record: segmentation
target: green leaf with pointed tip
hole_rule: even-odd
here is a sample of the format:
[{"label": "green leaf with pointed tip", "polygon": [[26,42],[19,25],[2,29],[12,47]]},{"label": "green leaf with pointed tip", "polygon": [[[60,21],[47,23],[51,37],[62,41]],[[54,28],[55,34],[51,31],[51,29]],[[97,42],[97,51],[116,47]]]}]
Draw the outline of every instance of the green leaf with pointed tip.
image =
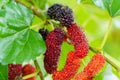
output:
[{"label": "green leaf with pointed tip", "polygon": [[109,13],[111,17],[112,15],[112,17],[120,15],[120,0],[93,0],[94,4],[102,8],[105,8]]},{"label": "green leaf with pointed tip", "polygon": [[24,61],[28,61],[32,59],[35,59],[38,55],[39,57],[40,53],[44,53],[46,49],[45,43],[42,38],[40,34],[32,30],[31,30],[29,26],[30,26],[33,19],[33,14],[31,10],[27,8],[20,4],[17,4],[13,2],[8,3],[4,10],[6,11],[4,16],[0,16],[0,62],[3,64],[16,63],[22,63]]}]

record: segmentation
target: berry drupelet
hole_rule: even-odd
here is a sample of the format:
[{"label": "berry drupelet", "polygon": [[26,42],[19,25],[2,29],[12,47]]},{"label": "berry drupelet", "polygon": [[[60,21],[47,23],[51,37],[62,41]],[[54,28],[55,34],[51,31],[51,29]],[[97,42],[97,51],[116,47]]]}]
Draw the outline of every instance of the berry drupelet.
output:
[{"label": "berry drupelet", "polygon": [[51,19],[54,19],[58,21],[63,25],[61,26],[65,26],[68,27],[74,22],[73,13],[72,9],[71,9],[67,6],[66,6],[59,4],[56,4],[52,5],[52,6],[48,8],[47,14],[49,15]]},{"label": "berry drupelet", "polygon": [[67,59],[66,63],[64,67],[61,71],[56,71],[54,72],[52,78],[53,76],[53,80],[70,80],[74,77],[78,70],[80,66],[81,59],[77,57],[75,57],[75,52],[72,51],[68,53]]},{"label": "berry drupelet", "polygon": [[59,28],[57,28],[55,29],[48,34],[46,38],[46,45],[47,49],[45,53],[44,61],[44,65],[47,72],[50,73],[54,73],[52,72],[56,71],[57,67],[57,65],[61,51],[61,46],[64,39],[64,32]]},{"label": "berry drupelet", "polygon": [[8,64],[8,80],[15,80],[22,75],[22,64]]},{"label": "berry drupelet", "polygon": [[88,53],[89,49],[89,46],[87,41],[86,36],[81,28],[76,24],[72,24],[71,26],[67,28],[68,37],[70,38],[71,42],[74,46],[76,52],[76,56],[80,58],[84,58]]},{"label": "berry drupelet", "polygon": [[92,79],[99,71],[100,70],[102,69],[105,64],[105,59],[103,55],[99,54],[95,54],[92,58],[91,60],[85,68],[84,68],[83,72],[79,73],[75,78],[77,79],[75,80],[92,80]]},{"label": "berry drupelet", "polygon": [[42,28],[43,29],[39,29],[39,33],[40,33],[44,40],[46,40],[47,34],[50,32],[46,29]]}]

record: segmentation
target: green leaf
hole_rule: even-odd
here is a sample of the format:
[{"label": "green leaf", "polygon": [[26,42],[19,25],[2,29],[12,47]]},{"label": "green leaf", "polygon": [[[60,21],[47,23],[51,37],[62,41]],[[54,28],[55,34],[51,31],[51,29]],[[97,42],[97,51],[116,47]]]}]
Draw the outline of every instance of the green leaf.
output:
[{"label": "green leaf", "polygon": [[35,59],[38,55],[39,57],[40,53],[44,53],[46,49],[45,43],[42,38],[40,34],[30,29],[29,26],[31,25],[33,18],[33,14],[31,10],[27,8],[22,5],[14,3],[15,2],[10,2],[5,8],[6,12],[4,17],[2,16],[0,16],[0,62],[3,64],[14,63],[12,62],[17,63],[22,63],[24,61],[28,61],[32,59]]},{"label": "green leaf", "polygon": [[0,79],[5,80],[5,79],[1,72],[0,73]]},{"label": "green leaf", "polygon": [[105,8],[109,13],[111,17],[112,15],[112,17],[120,15],[120,3],[119,5],[120,1],[120,0],[93,0],[94,4],[102,8]]},{"label": "green leaf", "polygon": [[8,3],[5,9],[6,11],[6,15],[5,16],[7,23],[9,26],[13,26],[17,28],[19,27],[24,28],[30,26],[31,23],[33,18],[33,12],[29,9],[20,4],[18,4],[14,2],[9,2],[11,3]]},{"label": "green leaf", "polygon": [[30,2],[34,4],[34,6],[35,6],[41,9],[45,9],[45,7],[47,0],[31,0]]},{"label": "green leaf", "polygon": [[92,4],[94,3],[90,0],[80,0],[80,3],[87,4]]},{"label": "green leaf", "polygon": [[0,80],[7,80],[8,78],[8,69],[7,65],[1,65],[0,63]]},{"label": "green leaf", "polygon": [[0,0],[0,9],[4,7],[9,0]]},{"label": "green leaf", "polygon": [[47,0],[37,0],[35,1],[39,3],[38,4],[39,8],[44,9],[45,9],[45,7]]},{"label": "green leaf", "polygon": [[5,16],[6,11],[2,9],[0,11],[0,16],[3,17]]}]

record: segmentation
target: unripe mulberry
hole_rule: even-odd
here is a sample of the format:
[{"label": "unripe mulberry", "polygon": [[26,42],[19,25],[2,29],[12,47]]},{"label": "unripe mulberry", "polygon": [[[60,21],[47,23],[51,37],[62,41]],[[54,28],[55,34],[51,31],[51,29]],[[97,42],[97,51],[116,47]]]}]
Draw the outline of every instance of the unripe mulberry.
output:
[{"label": "unripe mulberry", "polygon": [[[105,63],[105,59],[103,55],[99,54],[97,54],[93,56],[92,59],[84,69],[84,71],[76,76],[76,80],[92,80],[92,79],[98,72],[98,71],[102,69]],[[85,76],[82,76],[83,75]]]},{"label": "unripe mulberry", "polygon": [[[26,64],[22,69],[22,74],[23,72],[22,76],[25,76],[33,73],[36,72],[36,68],[30,64]],[[35,77],[30,77],[32,78],[25,79],[28,80],[35,80]]]},{"label": "unripe mulberry", "polygon": [[82,72],[80,74],[79,72],[79,76],[77,75],[75,78],[75,80],[92,80],[92,77],[89,77],[86,73]]},{"label": "unripe mulberry", "polygon": [[76,24],[72,24],[71,26],[67,28],[68,32],[68,37],[69,37],[71,41],[74,46],[76,52],[76,56],[81,58],[85,57],[88,53],[89,48],[87,40],[85,35],[81,28]]},{"label": "unripe mulberry", "polygon": [[46,29],[42,28],[43,29],[39,29],[39,32],[42,36],[44,40],[46,40],[47,34],[50,32]]},{"label": "unripe mulberry", "polygon": [[22,74],[22,65],[20,64],[8,64],[8,80],[14,80],[21,76]]},{"label": "unripe mulberry", "polygon": [[68,27],[72,24],[74,20],[73,16],[73,12],[72,9],[71,9],[67,6],[66,6],[59,4],[55,4],[50,7],[49,8],[47,12],[48,16],[49,15],[51,19],[56,19],[54,20],[60,21],[60,23],[64,26]]},{"label": "unripe mulberry", "polygon": [[80,66],[81,59],[74,56],[75,54],[75,53],[71,51],[71,52],[68,53],[67,60],[64,68],[60,71],[55,71],[53,74],[53,80],[71,80],[77,72]]},{"label": "unripe mulberry", "polygon": [[45,68],[48,73],[54,73],[52,72],[56,71],[57,67],[57,65],[61,51],[61,47],[64,37],[64,32],[59,28],[57,28],[51,32],[47,35],[46,41],[46,45],[47,49],[45,53],[44,62],[44,64]]}]

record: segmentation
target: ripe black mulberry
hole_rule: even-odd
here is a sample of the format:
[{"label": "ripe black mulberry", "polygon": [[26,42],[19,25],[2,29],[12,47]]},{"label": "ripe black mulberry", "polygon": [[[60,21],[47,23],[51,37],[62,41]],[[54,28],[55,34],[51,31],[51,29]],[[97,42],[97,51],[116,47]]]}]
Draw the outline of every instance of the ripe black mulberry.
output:
[{"label": "ripe black mulberry", "polygon": [[68,6],[66,6],[59,4],[56,4],[52,5],[52,6],[48,8],[47,14],[49,15],[51,19],[56,19],[54,20],[60,21],[60,22],[62,25],[63,26],[69,27],[74,21],[73,14],[72,8],[71,10]]}]

